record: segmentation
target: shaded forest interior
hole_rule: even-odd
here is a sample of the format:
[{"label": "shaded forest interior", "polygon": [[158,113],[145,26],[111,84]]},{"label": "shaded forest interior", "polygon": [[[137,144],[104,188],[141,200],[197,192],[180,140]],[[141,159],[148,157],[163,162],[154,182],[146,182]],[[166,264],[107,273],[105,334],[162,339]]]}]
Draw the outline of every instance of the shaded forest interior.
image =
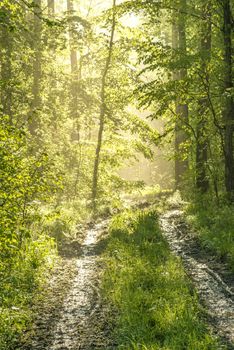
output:
[{"label": "shaded forest interior", "polygon": [[162,190],[177,190],[187,204],[186,209],[190,223],[203,233],[202,243],[234,268],[234,213],[234,118],[233,49],[234,5],[231,0],[125,0],[1,0],[0,7],[0,238],[0,350],[13,349],[30,319],[29,307],[35,292],[43,283],[58,259],[57,246],[66,238],[76,239],[82,226],[95,218],[108,215],[124,209],[127,202],[156,197]]}]

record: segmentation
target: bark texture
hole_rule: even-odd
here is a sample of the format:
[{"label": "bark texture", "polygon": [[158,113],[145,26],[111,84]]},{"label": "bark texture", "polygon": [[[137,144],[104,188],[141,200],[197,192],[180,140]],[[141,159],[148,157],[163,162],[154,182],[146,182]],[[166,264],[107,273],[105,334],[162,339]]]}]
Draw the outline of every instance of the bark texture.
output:
[{"label": "bark texture", "polygon": [[225,184],[228,197],[231,202],[234,202],[234,142],[233,138],[234,128],[234,103],[231,91],[233,89],[232,66],[232,21],[231,4],[229,0],[223,0],[223,11],[224,25],[223,29],[224,39],[224,62],[225,66],[224,75],[224,91],[226,96],[225,99],[225,105],[223,113],[223,117],[225,126],[225,133],[224,137],[225,149]]}]

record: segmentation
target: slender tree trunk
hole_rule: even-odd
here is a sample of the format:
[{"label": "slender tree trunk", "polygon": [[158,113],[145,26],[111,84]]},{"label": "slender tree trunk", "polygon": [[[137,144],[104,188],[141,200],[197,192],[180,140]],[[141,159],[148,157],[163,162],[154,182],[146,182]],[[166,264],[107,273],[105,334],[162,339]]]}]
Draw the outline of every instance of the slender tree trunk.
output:
[{"label": "slender tree trunk", "polygon": [[[209,143],[208,138],[207,122],[206,117],[209,107],[209,103],[206,90],[203,97],[198,101],[199,107],[199,120],[197,126],[197,132],[196,155],[196,186],[198,190],[202,193],[206,193],[209,188],[209,181],[207,175],[208,148]],[[211,13],[210,2],[204,2],[202,9],[202,13],[204,13],[204,19],[202,20],[201,37],[201,53],[202,59],[201,68],[203,75],[202,79],[204,80],[205,86],[209,83],[209,76],[208,67],[211,57]],[[207,88],[209,89],[209,85]]]},{"label": "slender tree trunk", "polygon": [[[182,102],[179,95],[176,102],[176,110],[177,118],[175,126],[175,180],[176,188],[180,188],[183,179],[186,172],[188,168],[188,163],[187,159],[184,159],[183,150],[183,146],[187,140],[187,136],[184,130],[184,126],[188,123],[188,105]],[[177,16],[172,26],[172,45],[173,49],[178,50],[181,55],[186,55],[186,39],[185,16],[181,11]],[[173,74],[173,80],[182,80],[186,79],[187,75],[187,68],[182,68]],[[185,0],[180,0],[179,5],[179,9],[185,11],[187,2]]]},{"label": "slender tree trunk", "polygon": [[224,76],[224,89],[226,94],[226,98],[225,105],[223,113],[223,117],[225,125],[225,133],[224,137],[225,149],[225,184],[228,197],[231,202],[234,202],[234,142],[233,138],[234,128],[234,103],[233,98],[231,94],[231,89],[233,88],[232,69],[232,22],[231,5],[229,0],[223,0],[223,9],[224,25],[223,29],[224,39],[224,61],[225,65]]},{"label": "slender tree trunk", "polygon": [[48,8],[48,15],[51,15],[53,17],[55,13],[55,0],[48,0],[47,4]]},{"label": "slender tree trunk", "polygon": [[[78,140],[79,142],[80,136],[80,118],[78,110],[78,92],[79,88],[78,79],[79,72],[78,67],[78,62],[77,51],[75,43],[74,33],[75,29],[74,22],[71,18],[70,20],[69,31],[70,58],[71,70],[71,76],[70,95],[71,93],[70,102],[70,116],[73,121],[74,127],[73,134],[73,138]],[[67,0],[67,9],[69,16],[73,16],[74,14],[74,9],[73,0]]]},{"label": "slender tree trunk", "polygon": [[[1,97],[2,110],[4,114],[10,117],[10,122],[12,122],[12,85],[11,81],[12,77],[12,65],[11,61],[12,57],[12,38],[10,33],[9,28],[8,18],[10,17],[10,12],[9,14],[7,10],[6,17],[6,22],[2,24],[1,35],[1,54],[0,58],[1,62],[1,78],[2,82]],[[4,11],[4,8],[1,10]]]},{"label": "slender tree trunk", "polygon": [[106,106],[106,80],[110,67],[113,50],[114,38],[116,23],[115,9],[116,5],[116,0],[113,0],[113,4],[112,6],[113,12],[111,32],[109,44],[108,54],[106,60],[105,66],[102,74],[101,89],[100,98],[101,102],[100,106],[99,125],[98,139],[97,144],[95,156],[93,175],[92,194],[92,199],[93,209],[96,210],[96,203],[98,184],[99,170],[100,156],[102,144],[104,128],[105,124]]},{"label": "slender tree trunk", "polygon": [[42,51],[41,42],[42,29],[41,16],[41,0],[35,0],[34,17],[33,19],[34,23],[34,35],[33,48],[34,52],[33,63],[33,81],[32,92],[33,96],[32,107],[32,114],[29,126],[30,133],[34,136],[37,134],[37,130],[39,126],[39,117],[38,113],[40,109],[41,105],[41,98],[40,94],[41,90],[41,79],[42,75],[41,66]]},{"label": "slender tree trunk", "polygon": [[[56,63],[56,40],[54,31],[49,28],[48,29],[48,34],[47,34],[50,39],[52,44],[49,48],[48,50],[50,50],[51,61],[53,61],[53,65],[51,65],[49,75],[50,73],[50,78],[48,82],[50,86],[49,93],[49,98],[50,104],[49,104],[52,117],[51,119],[52,131],[53,134],[56,140],[57,136],[58,128],[57,122],[58,114],[57,106],[58,108],[57,101],[58,97],[57,96],[57,81],[56,76],[57,70],[55,65]],[[55,20],[55,0],[47,0],[48,16],[51,20]]]}]

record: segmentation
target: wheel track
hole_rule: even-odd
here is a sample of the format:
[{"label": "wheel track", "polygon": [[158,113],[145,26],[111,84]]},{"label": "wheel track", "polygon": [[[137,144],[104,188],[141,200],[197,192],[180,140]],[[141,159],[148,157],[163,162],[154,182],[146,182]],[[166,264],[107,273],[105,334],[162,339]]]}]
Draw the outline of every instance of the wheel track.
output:
[{"label": "wheel track", "polygon": [[168,242],[171,249],[176,255],[181,257],[186,270],[186,271],[192,280],[200,299],[206,310],[208,317],[209,324],[216,334],[217,334],[227,343],[228,349],[234,349],[234,299],[233,286],[227,284],[220,275],[220,274],[215,271],[207,256],[200,259],[199,253],[199,247],[195,247],[195,254],[194,251],[194,240],[191,236],[188,225],[186,225],[183,219],[183,211],[176,209],[171,209],[161,216],[160,221],[162,231]]},{"label": "wheel track", "polygon": [[[56,304],[56,296],[52,296],[52,300],[56,305],[54,316],[46,314],[40,314],[34,330],[35,336],[32,335],[30,343],[22,346],[21,350],[95,350],[112,349],[110,335],[110,330],[106,320],[106,315],[110,311],[105,309],[99,290],[100,274],[102,270],[102,264],[100,264],[100,253],[99,245],[106,233],[108,222],[109,221],[105,220],[87,229],[83,244],[78,245],[81,253],[77,256],[75,251],[69,252],[68,257],[64,257],[63,261],[65,269],[70,268],[73,270],[72,277],[67,280],[62,279],[61,288],[66,289],[65,297],[60,305]],[[61,277],[57,274],[50,279],[55,281]],[[50,295],[47,302],[51,303],[51,295]],[[59,313],[57,310],[58,305],[59,307]]]}]

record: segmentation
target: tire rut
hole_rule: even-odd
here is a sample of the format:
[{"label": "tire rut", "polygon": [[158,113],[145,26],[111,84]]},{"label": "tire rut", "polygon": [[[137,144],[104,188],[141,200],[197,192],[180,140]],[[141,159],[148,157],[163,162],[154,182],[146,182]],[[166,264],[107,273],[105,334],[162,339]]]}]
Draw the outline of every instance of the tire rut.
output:
[{"label": "tire rut", "polygon": [[232,279],[228,281],[220,272],[216,272],[215,264],[212,263],[212,259],[209,259],[209,255],[205,255],[205,252],[201,253],[199,244],[195,239],[183,218],[183,211],[176,209],[171,209],[161,216],[160,222],[163,233],[167,240],[171,249],[177,256],[181,257],[187,273],[192,280],[201,301],[206,311],[208,324],[210,325],[212,329],[227,345],[228,349],[233,350],[234,348],[234,296]]},{"label": "tire rut", "polygon": [[[87,230],[83,243],[80,246],[80,256],[76,258],[62,258],[65,266],[69,260],[68,269],[72,268],[73,272],[68,281],[64,280],[60,284],[60,288],[66,288],[66,292],[62,302],[56,306],[56,314],[54,313],[55,318],[53,321],[53,315],[39,315],[39,320],[38,325],[34,331],[35,335],[27,346],[22,347],[22,350],[90,350],[113,349],[111,342],[110,331],[111,325],[107,323],[110,318],[110,311],[105,304],[100,295],[100,276],[103,267],[100,258],[100,245],[103,250],[102,244],[105,239],[106,229],[108,225],[108,221],[106,220]],[[56,303],[56,295],[54,295],[51,300],[47,300],[48,304]],[[58,275],[54,275],[56,280]]]},{"label": "tire rut", "polygon": [[[98,256],[96,252],[96,246],[99,241],[102,234],[108,223],[104,221],[88,231],[82,246],[82,255],[77,261],[77,274],[75,278],[71,289],[64,303],[64,307],[61,314],[61,317],[54,330],[53,335],[53,340],[48,350],[79,350],[98,349],[100,343],[106,343],[105,334],[95,334],[96,329],[92,321],[93,317],[98,310],[100,310],[101,300],[98,287],[98,283],[100,270],[97,265],[98,260]],[[86,341],[88,339],[92,340],[88,345]]]}]

